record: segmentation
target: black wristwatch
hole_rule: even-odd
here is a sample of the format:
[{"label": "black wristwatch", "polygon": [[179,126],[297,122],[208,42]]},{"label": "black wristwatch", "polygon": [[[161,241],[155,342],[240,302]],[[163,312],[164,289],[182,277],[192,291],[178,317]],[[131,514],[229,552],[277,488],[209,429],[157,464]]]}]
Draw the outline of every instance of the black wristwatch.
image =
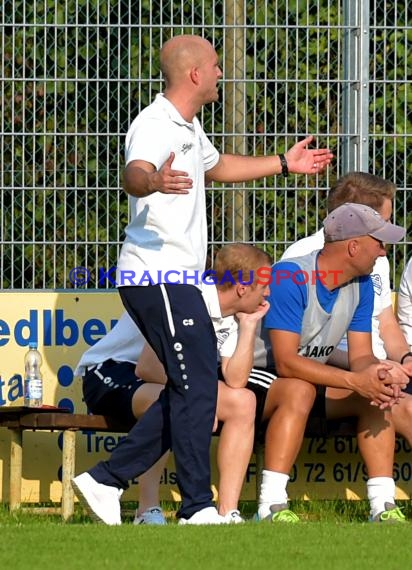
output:
[{"label": "black wristwatch", "polygon": [[278,154],[279,157],[282,169],[282,174],[285,178],[288,176],[289,172],[288,166],[286,158],[284,154]]}]

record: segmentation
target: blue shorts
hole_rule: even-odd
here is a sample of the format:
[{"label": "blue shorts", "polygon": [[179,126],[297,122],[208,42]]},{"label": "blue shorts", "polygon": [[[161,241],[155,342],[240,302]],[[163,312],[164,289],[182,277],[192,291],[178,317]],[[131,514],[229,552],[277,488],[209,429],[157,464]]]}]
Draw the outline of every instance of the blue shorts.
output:
[{"label": "blue shorts", "polygon": [[134,394],[145,382],[137,378],[135,374],[135,364],[127,362],[118,362],[110,359],[100,364],[96,365],[87,368],[83,378],[83,390],[84,400],[90,412],[94,414],[100,414],[110,416],[128,424],[132,427],[136,422],[132,409],[132,399]]}]

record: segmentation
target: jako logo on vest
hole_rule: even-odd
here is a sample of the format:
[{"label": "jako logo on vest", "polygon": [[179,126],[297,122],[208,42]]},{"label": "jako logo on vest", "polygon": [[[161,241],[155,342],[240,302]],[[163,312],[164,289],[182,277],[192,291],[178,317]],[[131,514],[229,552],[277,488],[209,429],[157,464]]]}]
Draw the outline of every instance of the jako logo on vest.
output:
[{"label": "jako logo on vest", "polygon": [[303,356],[311,358],[321,358],[319,357],[329,356],[332,352],[334,348],[334,346],[316,346],[308,345],[306,348],[305,353],[301,354],[301,356]]}]

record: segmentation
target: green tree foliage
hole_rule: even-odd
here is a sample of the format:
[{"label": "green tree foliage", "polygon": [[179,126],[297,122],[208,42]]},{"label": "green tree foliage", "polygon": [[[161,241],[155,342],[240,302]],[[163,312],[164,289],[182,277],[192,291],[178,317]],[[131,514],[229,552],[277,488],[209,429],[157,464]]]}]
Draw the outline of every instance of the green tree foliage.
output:
[{"label": "green tree foliage", "polygon": [[[231,30],[224,0],[198,3],[109,0],[50,0],[41,3],[30,0],[4,0],[1,30],[3,51],[2,88],[2,161],[5,166],[1,181],[3,287],[72,287],[67,275],[71,267],[84,266],[91,269],[94,287],[98,279],[98,268],[115,265],[128,215],[128,200],[121,188],[125,134],[133,117],[162,89],[158,59],[160,46],[175,33],[201,33],[213,42],[224,63],[226,41]],[[283,0],[273,3],[246,2],[240,28],[244,31],[245,83],[245,130],[248,152],[276,154],[290,147],[302,135],[315,133],[318,146],[330,146],[335,153],[337,166],[329,177],[292,177],[286,182],[280,177],[250,184],[239,215],[248,217],[245,224],[248,240],[263,244],[278,258],[288,243],[315,230],[325,212],[325,192],[340,170],[342,136],[343,40],[341,2]],[[404,192],[396,202],[397,216],[411,227],[412,202],[406,186],[412,167],[410,138],[412,130],[410,78],[412,64],[407,49],[412,39],[405,6],[399,2],[396,9],[381,1],[381,7],[371,11],[371,78],[370,109],[374,132],[369,170],[393,180]],[[227,239],[228,198],[233,191],[217,186],[207,194],[211,244],[219,244]],[[202,112],[203,125],[220,149],[228,140],[225,121],[225,98]],[[222,80],[222,95],[233,78]]]}]

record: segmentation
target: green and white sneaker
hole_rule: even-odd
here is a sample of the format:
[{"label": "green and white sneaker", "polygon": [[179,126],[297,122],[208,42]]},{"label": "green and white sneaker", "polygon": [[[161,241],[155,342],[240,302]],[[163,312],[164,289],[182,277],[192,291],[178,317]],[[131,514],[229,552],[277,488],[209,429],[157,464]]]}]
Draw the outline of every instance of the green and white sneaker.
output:
[{"label": "green and white sneaker", "polygon": [[287,504],[279,504],[277,505],[271,505],[270,509],[271,513],[268,518],[273,522],[278,523],[276,522],[287,523],[296,523],[301,522],[299,518],[294,512],[289,509]]},{"label": "green and white sneaker", "polygon": [[271,513],[267,516],[262,519],[257,512],[253,520],[260,521],[268,521],[276,523],[280,522],[283,523],[296,523],[301,522],[299,518],[294,512],[289,509],[287,504],[273,504],[270,508]]},{"label": "green and white sneaker", "polygon": [[406,518],[399,507],[392,503],[385,503],[385,510],[375,516],[370,518],[370,522],[394,523],[406,523]]}]

